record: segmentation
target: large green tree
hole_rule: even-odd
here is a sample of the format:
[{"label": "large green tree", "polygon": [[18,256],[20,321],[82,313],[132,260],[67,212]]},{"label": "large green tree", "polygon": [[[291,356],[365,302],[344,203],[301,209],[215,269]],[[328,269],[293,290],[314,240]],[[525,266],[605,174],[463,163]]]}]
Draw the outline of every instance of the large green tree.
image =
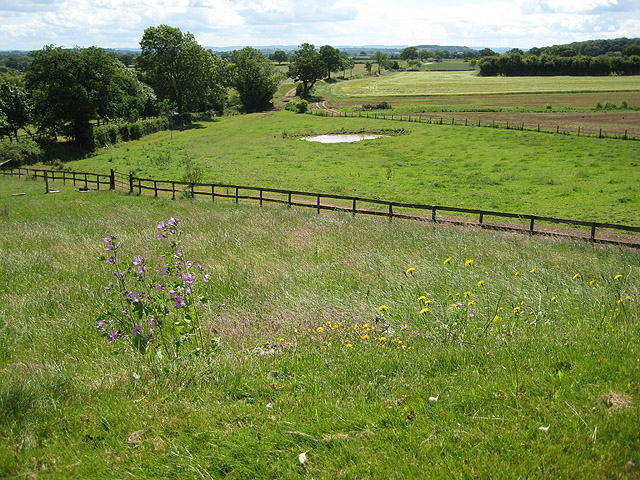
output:
[{"label": "large green tree", "polygon": [[288,76],[296,81],[301,82],[302,86],[300,94],[304,97],[308,96],[310,91],[318,80],[322,79],[325,75],[326,67],[323,62],[318,51],[315,48],[313,44],[303,43],[298,50],[294,52],[290,58]]},{"label": "large green tree", "polygon": [[378,64],[378,74],[381,74],[382,69],[388,64],[389,59],[389,55],[386,53],[379,51],[378,50],[375,54],[376,63]]},{"label": "large green tree", "polygon": [[404,48],[399,57],[403,60],[414,60],[418,58],[418,51],[417,47],[413,46],[412,47],[408,47]]},{"label": "large green tree", "polygon": [[208,102],[203,100],[211,97],[212,90],[219,94],[222,78],[215,78],[214,74],[222,76],[221,65],[214,57],[212,53],[207,51],[198,44],[191,33],[182,33],[179,28],[171,27],[167,25],[160,25],[156,27],[150,27],[145,30],[140,44],[141,48],[141,54],[136,63],[143,73],[145,81],[152,86],[160,101],[168,101],[180,114],[188,110],[198,110],[206,108]]},{"label": "large green tree", "polygon": [[334,48],[330,45],[325,45],[320,48],[319,52],[321,60],[325,67],[325,71],[328,78],[330,81],[332,72],[337,72],[341,70],[342,62],[342,58],[339,49]]},{"label": "large green tree", "polygon": [[262,110],[271,107],[271,100],[284,76],[260,51],[250,47],[245,48],[231,52],[230,59],[232,63],[231,78],[231,84],[238,92],[245,111],[250,112]]},{"label": "large green tree", "polygon": [[31,102],[27,93],[24,89],[6,81],[0,84],[0,110],[4,115],[5,129],[10,140],[12,140],[11,133],[15,138],[18,142],[18,131],[31,123],[31,110],[32,112]]},{"label": "large green tree", "polygon": [[134,78],[125,76],[119,62],[102,49],[95,47],[68,50],[52,46],[47,46],[33,53],[33,60],[26,74],[26,88],[31,94],[34,106],[34,119],[40,130],[54,136],[61,134],[67,136],[84,148],[92,148],[92,120],[105,120],[123,109],[113,106],[126,101],[130,95],[135,95]]}]

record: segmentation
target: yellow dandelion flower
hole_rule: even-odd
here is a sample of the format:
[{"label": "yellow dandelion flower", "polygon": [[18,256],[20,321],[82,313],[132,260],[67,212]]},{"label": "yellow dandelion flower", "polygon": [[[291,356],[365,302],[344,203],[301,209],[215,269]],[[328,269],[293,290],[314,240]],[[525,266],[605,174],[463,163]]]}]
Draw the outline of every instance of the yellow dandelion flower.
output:
[{"label": "yellow dandelion flower", "polygon": [[354,348],[352,344],[348,343],[347,345],[346,343],[346,348]]},{"label": "yellow dandelion flower", "polygon": [[464,291],[464,296],[467,297],[471,295],[471,292],[470,291],[466,291],[465,293]]},{"label": "yellow dandelion flower", "polygon": [[422,314],[424,314],[428,312],[429,310],[429,309],[425,307],[426,308],[421,309],[419,313]]},{"label": "yellow dandelion flower", "polygon": [[317,333],[322,333],[324,330],[324,328],[322,327],[318,327],[316,330]]},{"label": "yellow dandelion flower", "polygon": [[298,333],[298,329],[296,328],[294,328],[294,333]]},{"label": "yellow dandelion flower", "polygon": [[414,267],[411,267],[409,268],[405,271],[406,276],[407,275],[408,275],[412,273],[415,269]]},{"label": "yellow dandelion flower", "polygon": [[403,341],[401,340],[397,340],[397,343],[400,345],[404,344],[403,343]]},{"label": "yellow dandelion flower", "polygon": [[369,337],[366,333],[365,335],[362,335],[361,338],[362,340],[366,340],[370,338]]},{"label": "yellow dandelion flower", "polygon": [[520,272],[518,271],[516,271],[515,274],[516,277],[520,275]]},{"label": "yellow dandelion flower", "polygon": [[380,312],[381,311],[386,311],[388,310],[388,306],[384,305],[382,305],[378,308]]},{"label": "yellow dandelion flower", "polygon": [[514,306],[514,314],[518,314],[520,312],[521,308],[520,306],[516,306],[515,308]]},{"label": "yellow dandelion flower", "polygon": [[280,342],[284,342],[286,340],[284,338],[280,338],[278,339]]},{"label": "yellow dandelion flower", "polygon": [[621,298],[617,301],[617,304],[620,304],[624,302],[624,300],[625,299]]},{"label": "yellow dandelion flower", "polygon": [[426,300],[426,296],[421,296],[416,300],[419,302],[425,300]]},{"label": "yellow dandelion flower", "polygon": [[451,262],[452,258],[453,257],[448,257],[448,258],[444,260],[443,264],[447,264]]},{"label": "yellow dandelion flower", "polygon": [[469,267],[469,266],[473,265],[474,261],[473,259],[467,259],[465,263],[465,267]]},{"label": "yellow dandelion flower", "polygon": [[525,305],[525,301],[523,301],[525,300],[521,301],[521,305]]},{"label": "yellow dandelion flower", "polygon": [[387,340],[386,337],[382,336],[384,337],[381,337],[377,340],[380,342],[385,342]]},{"label": "yellow dandelion flower", "polygon": [[630,296],[626,296],[625,299],[626,300],[628,301],[632,299],[631,298]]},{"label": "yellow dandelion flower", "polygon": [[325,326],[329,326],[330,327],[331,325],[331,321],[326,321],[325,324]]},{"label": "yellow dandelion flower", "polygon": [[362,329],[366,329],[370,326],[366,323],[364,325],[363,323]]},{"label": "yellow dandelion flower", "polygon": [[402,349],[407,349],[407,346],[406,345],[402,345]]},{"label": "yellow dandelion flower", "polygon": [[573,280],[575,280],[579,278],[580,277],[580,273],[576,273],[573,277]]},{"label": "yellow dandelion flower", "polygon": [[501,318],[497,315],[495,315],[493,319],[494,324],[495,323],[498,323],[500,319]]},{"label": "yellow dandelion flower", "polygon": [[485,282],[484,280],[480,280],[477,284],[478,286],[482,286],[486,283]]},{"label": "yellow dandelion flower", "polygon": [[380,346],[382,349],[386,349],[386,345],[385,344],[381,344]]},{"label": "yellow dandelion flower", "polygon": [[472,300],[468,302],[468,306],[473,306],[475,303],[476,302]]},{"label": "yellow dandelion flower", "polygon": [[557,297],[555,296],[554,295],[551,299],[551,302],[555,302],[557,301]]},{"label": "yellow dandelion flower", "polygon": [[502,311],[503,309],[503,307],[499,307],[497,311]]},{"label": "yellow dandelion flower", "polygon": [[593,286],[596,282],[595,278],[593,281],[592,279],[589,283],[589,285]]},{"label": "yellow dandelion flower", "polygon": [[529,271],[531,273],[535,273],[536,272],[536,268],[534,268]]},{"label": "yellow dandelion flower", "polygon": [[615,276],[614,275],[613,280],[615,280],[616,281],[622,278],[624,276],[621,274],[619,274]]},{"label": "yellow dandelion flower", "polygon": [[358,324],[354,324],[352,328],[355,330],[358,330],[359,328]]},{"label": "yellow dandelion flower", "polygon": [[425,300],[425,302],[423,303],[427,304],[431,304],[432,302],[432,300]]}]

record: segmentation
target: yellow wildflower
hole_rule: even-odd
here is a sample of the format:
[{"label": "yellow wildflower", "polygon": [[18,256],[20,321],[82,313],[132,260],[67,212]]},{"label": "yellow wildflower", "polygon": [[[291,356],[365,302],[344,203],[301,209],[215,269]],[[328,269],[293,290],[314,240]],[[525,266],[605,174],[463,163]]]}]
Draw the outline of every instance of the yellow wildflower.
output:
[{"label": "yellow wildflower", "polygon": [[411,267],[409,268],[405,271],[406,276],[407,275],[408,275],[414,271],[416,269],[413,267]]},{"label": "yellow wildflower", "polygon": [[554,295],[551,299],[551,302],[555,302],[557,301],[557,297],[555,296]]},{"label": "yellow wildflower", "polygon": [[280,338],[278,339],[280,342],[284,342],[286,340],[284,338]]},{"label": "yellow wildflower", "polygon": [[474,260],[472,259],[467,259],[465,263],[465,267],[467,267],[471,266],[474,262]]},{"label": "yellow wildflower", "polygon": [[624,300],[625,299],[621,298],[617,301],[617,304],[620,304],[624,302]]},{"label": "yellow wildflower", "polygon": [[350,348],[354,348],[352,344],[349,343],[345,345],[347,346],[345,347]]},{"label": "yellow wildflower", "polygon": [[632,299],[631,298],[630,296],[626,296],[625,299],[626,300],[628,301]]},{"label": "yellow wildflower", "polygon": [[364,335],[363,336],[362,334],[361,339],[366,340],[370,337],[366,334]]},{"label": "yellow wildflower", "polygon": [[381,337],[377,340],[380,342],[384,342],[386,341],[386,337],[382,336],[384,337]]},{"label": "yellow wildflower", "polygon": [[619,275],[614,276],[613,280],[617,281],[618,280],[622,278],[624,276],[621,274],[617,274]]},{"label": "yellow wildflower", "polygon": [[331,326],[331,322],[330,321],[326,321],[325,324],[325,326],[329,326],[329,327]]},{"label": "yellow wildflower", "polygon": [[317,333],[322,333],[324,330],[324,328],[322,327],[318,327],[316,330]]},{"label": "yellow wildflower", "polygon": [[482,286],[486,283],[485,282],[484,280],[480,280],[478,283],[478,286]]},{"label": "yellow wildflower", "polygon": [[378,308],[380,312],[381,311],[385,311],[388,310],[388,306],[384,305],[382,305]]},{"label": "yellow wildflower", "polygon": [[475,301],[471,300],[472,301],[468,302],[468,306],[471,306],[475,304]]},{"label": "yellow wildflower", "polygon": [[370,326],[366,323],[362,325],[362,329],[366,329]]},{"label": "yellow wildflower", "polygon": [[429,309],[425,307],[424,309],[423,307],[422,311],[421,309],[419,313],[422,314],[423,314],[429,311]]},{"label": "yellow wildflower", "polygon": [[493,319],[494,324],[495,323],[498,323],[500,319],[501,318],[497,315],[495,315]]},{"label": "yellow wildflower", "polygon": [[530,273],[535,273],[536,272],[536,268],[534,268],[530,270]]},{"label": "yellow wildflower", "polygon": [[471,295],[471,292],[470,291],[466,291],[465,293],[464,291],[464,296],[467,297]]},{"label": "yellow wildflower", "polygon": [[520,306],[516,306],[515,308],[514,306],[514,314],[518,314],[520,312],[521,308]]},{"label": "yellow wildflower", "polygon": [[448,257],[448,258],[444,260],[443,264],[447,264],[451,262],[452,258],[453,257]]},{"label": "yellow wildflower", "polygon": [[580,277],[580,273],[576,273],[573,277],[573,280],[575,280],[579,278]]},{"label": "yellow wildflower", "polygon": [[426,296],[421,296],[416,300],[419,302],[425,300],[426,300]]},{"label": "yellow wildflower", "polygon": [[424,300],[426,301],[423,303],[428,304],[432,303],[432,300]]},{"label": "yellow wildflower", "polygon": [[594,280],[596,279],[592,280],[589,282],[589,286],[590,284],[591,286],[595,284],[596,280]]},{"label": "yellow wildflower", "polygon": [[515,274],[516,277],[520,275],[520,272],[518,271],[516,271]]}]

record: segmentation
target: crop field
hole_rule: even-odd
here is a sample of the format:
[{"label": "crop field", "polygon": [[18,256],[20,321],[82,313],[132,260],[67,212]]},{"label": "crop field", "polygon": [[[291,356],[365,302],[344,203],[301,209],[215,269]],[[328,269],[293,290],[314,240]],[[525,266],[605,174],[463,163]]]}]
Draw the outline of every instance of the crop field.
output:
[{"label": "crop field", "polygon": [[[105,191],[78,192],[68,185],[55,194],[45,194],[43,182],[0,176],[0,399],[0,470],[4,478],[307,478],[425,478],[541,478],[637,478],[640,451],[639,318],[640,252],[566,241],[445,228],[416,222],[402,222],[219,202],[143,197]],[[181,230],[179,260],[191,273],[180,276],[199,303],[199,335],[182,342],[179,357],[158,354],[185,306],[167,297],[166,324],[143,315],[143,323],[114,334],[103,326],[125,308],[142,314],[169,293],[163,286],[176,279],[162,269],[169,240],[166,223]],[[134,346],[153,326],[156,330],[147,356]],[[132,295],[116,287],[121,267]],[[195,350],[194,339],[202,338],[205,349]]]},{"label": "crop field", "polygon": [[363,97],[371,97],[429,95],[453,95],[470,94],[479,95],[490,94],[582,92],[617,91],[633,91],[638,92],[640,88],[637,77],[629,76],[587,77],[479,77],[473,72],[403,72],[383,76],[362,78],[336,84],[332,89],[335,96],[348,97],[352,96]]},{"label": "crop field", "polygon": [[[135,142],[121,144],[84,160],[66,163],[65,167],[73,170],[106,173],[112,168],[126,174],[133,170],[140,177],[181,181],[188,172],[196,171],[201,181],[357,196],[368,198],[552,216],[577,220],[591,220],[637,225],[640,221],[638,146],[634,141],[541,134],[534,132],[445,125],[432,125],[358,118],[326,118],[283,111],[228,118],[181,132],[157,134]],[[366,142],[326,145],[301,141],[303,135],[350,131],[381,131],[388,129],[386,137]]]}]

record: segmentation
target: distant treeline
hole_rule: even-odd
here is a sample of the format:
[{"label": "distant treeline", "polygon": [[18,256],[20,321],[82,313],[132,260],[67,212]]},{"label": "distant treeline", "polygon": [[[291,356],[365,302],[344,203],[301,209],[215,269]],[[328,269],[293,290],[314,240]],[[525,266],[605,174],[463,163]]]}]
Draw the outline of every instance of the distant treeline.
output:
[{"label": "distant treeline", "polygon": [[599,55],[594,57],[584,55],[568,56],[554,56],[546,54],[524,56],[518,53],[514,53],[501,56],[488,56],[478,62],[480,76],[557,76],[561,75],[572,76],[603,76],[615,74],[622,75],[640,75],[640,55],[622,56]]}]

